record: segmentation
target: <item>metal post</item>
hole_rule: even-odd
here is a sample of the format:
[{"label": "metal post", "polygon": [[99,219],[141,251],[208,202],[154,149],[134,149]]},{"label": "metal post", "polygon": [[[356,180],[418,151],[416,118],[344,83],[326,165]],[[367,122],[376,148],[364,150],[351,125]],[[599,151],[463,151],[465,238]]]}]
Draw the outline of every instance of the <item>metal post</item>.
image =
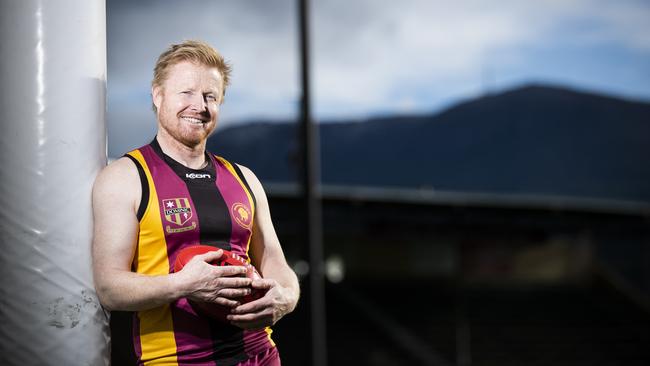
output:
[{"label": "metal post", "polygon": [[0,167],[0,294],[0,352],[3,365],[108,365],[109,341],[107,319],[96,298],[93,285],[90,250],[92,235],[91,187],[98,172],[106,163],[105,103],[106,71],[105,0],[23,0],[19,1],[1,0],[0,8],[0,82],[3,92],[0,101]]},{"label": "metal post", "polygon": [[321,204],[318,190],[320,177],[319,144],[318,129],[311,118],[309,64],[309,9],[307,0],[299,0],[300,47],[302,88],[301,111],[302,180],[303,194],[305,205],[305,214],[310,268],[309,279],[311,318],[312,366],[327,366],[325,305],[324,274]]}]

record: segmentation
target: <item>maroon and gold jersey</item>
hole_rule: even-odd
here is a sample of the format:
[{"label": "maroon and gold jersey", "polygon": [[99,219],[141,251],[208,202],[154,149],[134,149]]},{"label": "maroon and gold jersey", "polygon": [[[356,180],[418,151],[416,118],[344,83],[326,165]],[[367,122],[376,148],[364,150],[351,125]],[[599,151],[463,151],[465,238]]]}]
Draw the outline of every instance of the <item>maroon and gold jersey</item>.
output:
[{"label": "maroon and gold jersey", "polygon": [[[132,271],[147,275],[162,275],[171,273],[177,254],[185,247],[198,244],[209,245],[232,251],[249,261],[248,253],[255,213],[255,199],[251,190],[236,164],[232,164],[220,157],[206,152],[209,162],[206,168],[199,170],[187,168],[164,154],[156,140],[150,144],[129,152],[126,156],[136,164],[142,184],[142,200],[137,213],[140,225]],[[141,365],[232,365],[275,346],[270,336],[271,328],[249,331],[212,319],[194,311],[186,299],[182,298],[170,304],[148,310],[135,312],[133,322],[133,339],[135,352]]]}]

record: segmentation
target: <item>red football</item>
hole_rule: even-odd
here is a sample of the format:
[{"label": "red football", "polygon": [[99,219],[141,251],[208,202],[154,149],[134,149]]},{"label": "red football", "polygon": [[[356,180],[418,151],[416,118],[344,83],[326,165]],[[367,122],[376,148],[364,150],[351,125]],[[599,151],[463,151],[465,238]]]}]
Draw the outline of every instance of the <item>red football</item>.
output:
[{"label": "red football", "polygon": [[[221,257],[210,264],[219,266],[228,265],[232,265],[243,266],[247,268],[246,276],[254,280],[262,278],[254,266],[249,263],[243,258],[235,253],[224,249]],[[177,256],[174,265],[174,272],[180,271],[194,256],[206,253],[212,251],[216,251],[220,249],[214,246],[202,245],[195,245],[181,250]],[[226,315],[229,314],[229,308],[215,303],[201,302],[192,301],[187,300],[197,312],[200,312],[220,320],[225,320]],[[252,293],[241,298],[241,303],[246,303],[261,298],[265,293],[264,291],[252,289]]]}]

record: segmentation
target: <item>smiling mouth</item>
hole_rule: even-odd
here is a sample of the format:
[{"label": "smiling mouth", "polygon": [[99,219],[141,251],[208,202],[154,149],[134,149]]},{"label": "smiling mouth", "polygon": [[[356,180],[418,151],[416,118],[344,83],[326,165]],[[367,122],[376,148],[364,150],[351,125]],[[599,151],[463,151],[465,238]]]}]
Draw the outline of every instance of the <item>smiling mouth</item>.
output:
[{"label": "smiling mouth", "polygon": [[199,124],[204,124],[208,122],[198,118],[188,117],[183,116],[183,117],[180,118],[192,124],[201,125]]}]

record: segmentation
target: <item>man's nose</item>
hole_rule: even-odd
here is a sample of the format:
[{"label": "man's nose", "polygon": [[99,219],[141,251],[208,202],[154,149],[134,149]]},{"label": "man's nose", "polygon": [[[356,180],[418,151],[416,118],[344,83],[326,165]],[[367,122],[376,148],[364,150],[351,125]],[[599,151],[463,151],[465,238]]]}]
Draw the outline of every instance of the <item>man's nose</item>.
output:
[{"label": "man's nose", "polygon": [[206,96],[198,93],[193,96],[191,103],[193,108],[199,111],[205,111],[207,108],[207,101]]}]

